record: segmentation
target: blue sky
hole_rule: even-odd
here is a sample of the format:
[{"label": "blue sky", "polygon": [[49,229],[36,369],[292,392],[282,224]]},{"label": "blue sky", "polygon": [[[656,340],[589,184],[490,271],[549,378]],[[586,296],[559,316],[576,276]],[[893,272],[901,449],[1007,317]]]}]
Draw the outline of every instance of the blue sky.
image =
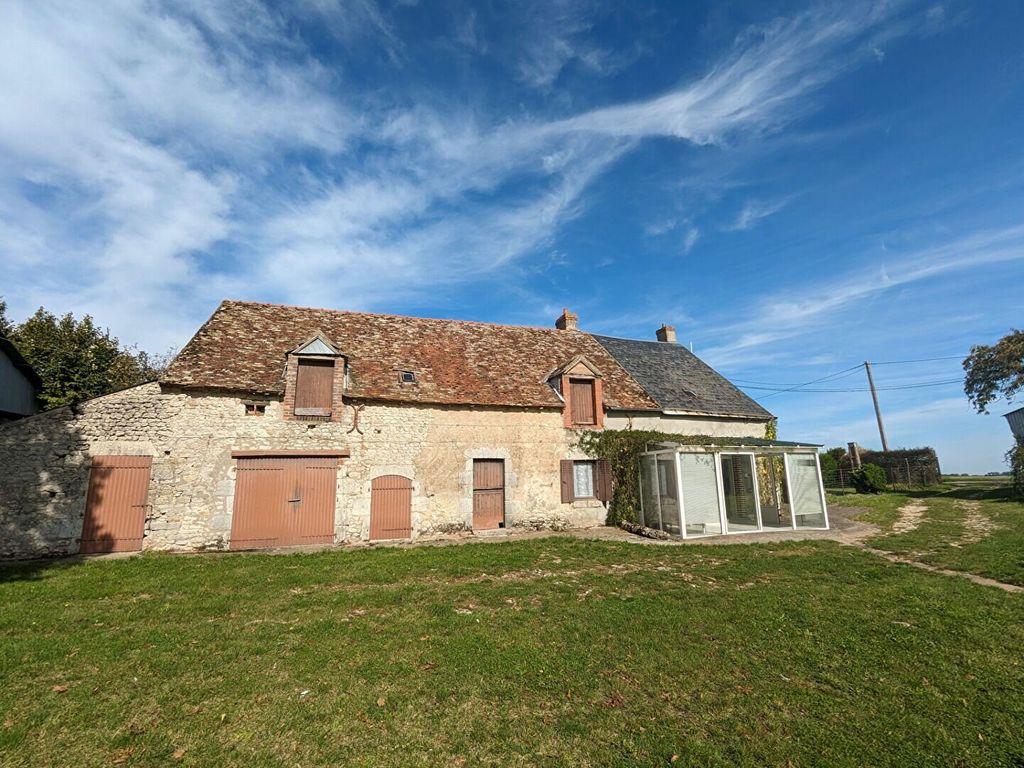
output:
[{"label": "blue sky", "polygon": [[[113,0],[100,4],[14,0],[0,4],[0,288],[15,321],[42,305],[56,312],[90,313],[123,340],[156,351],[182,344],[223,297],[547,326],[568,305],[588,331],[648,339],[662,322],[674,323],[682,340],[779,415],[781,435],[836,444],[878,444],[868,393],[756,390],[753,386],[805,383],[863,362],[961,356],[975,343],[992,343],[1024,319],[1024,7],[1015,2],[753,3],[620,3],[579,0],[508,3],[302,0],[278,6],[248,0],[221,5]],[[1011,437],[997,404],[991,416],[974,415],[957,383],[916,389],[885,388],[959,378],[956,359],[876,367],[891,444],[937,446],[946,471],[999,470]],[[806,389],[863,389],[863,370]]]}]

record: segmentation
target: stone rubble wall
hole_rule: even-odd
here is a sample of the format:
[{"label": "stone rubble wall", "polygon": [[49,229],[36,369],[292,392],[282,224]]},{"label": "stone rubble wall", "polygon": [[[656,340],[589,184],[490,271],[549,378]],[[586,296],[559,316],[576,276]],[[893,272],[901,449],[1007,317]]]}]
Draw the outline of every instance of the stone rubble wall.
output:
[{"label": "stone rubble wall", "polygon": [[[413,481],[413,537],[468,531],[472,524],[472,464],[474,458],[503,458],[506,462],[506,524],[511,527],[562,528],[604,524],[605,506],[595,501],[560,503],[559,459],[587,458],[574,447],[576,435],[562,426],[562,414],[556,410],[453,407],[347,402],[341,422],[303,422],[283,418],[281,402],[270,401],[264,416],[246,415],[242,397],[216,393],[167,390],[151,383],[0,426],[0,558],[69,554],[77,551],[84,513],[90,457],[100,455],[147,455],[153,457],[144,548],[166,550],[224,549],[228,546],[234,497],[235,463],[231,451],[348,449],[352,455],[340,462],[336,508],[336,535],[339,542],[366,541],[369,531],[370,481],[380,474],[401,474]],[[353,417],[359,405],[358,431]]]}]

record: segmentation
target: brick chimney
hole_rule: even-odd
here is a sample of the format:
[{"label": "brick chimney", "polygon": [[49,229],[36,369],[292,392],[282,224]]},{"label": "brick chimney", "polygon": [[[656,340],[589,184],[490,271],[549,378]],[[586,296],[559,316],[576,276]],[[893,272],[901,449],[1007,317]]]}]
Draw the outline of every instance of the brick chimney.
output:
[{"label": "brick chimney", "polygon": [[675,344],[677,343],[676,331],[674,326],[664,325],[658,329],[657,328],[656,335],[657,341]]},{"label": "brick chimney", "polygon": [[563,313],[555,320],[555,328],[561,330],[577,330],[577,325],[578,317],[575,313],[571,312],[566,308],[563,308]]}]

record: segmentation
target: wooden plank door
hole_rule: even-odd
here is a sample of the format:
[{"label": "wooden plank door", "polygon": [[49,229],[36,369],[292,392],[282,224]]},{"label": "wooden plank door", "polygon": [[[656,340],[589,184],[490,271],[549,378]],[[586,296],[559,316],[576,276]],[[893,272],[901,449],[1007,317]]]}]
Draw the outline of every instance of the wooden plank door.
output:
[{"label": "wooden plank door", "polygon": [[238,458],[230,549],[253,549],[270,547],[333,543],[337,469],[337,458],[295,457]]},{"label": "wooden plank door", "polygon": [[411,517],[412,483],[410,479],[399,475],[386,475],[372,479],[371,487],[370,540],[408,539],[411,535]]},{"label": "wooden plank door", "polygon": [[80,547],[80,553],[92,553],[137,551],[142,550],[152,458],[147,456],[97,456],[92,458]]},{"label": "wooden plank door", "polygon": [[289,465],[286,475],[289,494],[279,546],[322,544],[333,544],[335,532],[334,522],[337,487],[337,460],[332,458],[305,457],[285,460]]},{"label": "wooden plank door", "polygon": [[503,528],[505,522],[504,461],[500,459],[476,459],[473,464],[474,485],[473,496],[473,530],[483,530]]}]

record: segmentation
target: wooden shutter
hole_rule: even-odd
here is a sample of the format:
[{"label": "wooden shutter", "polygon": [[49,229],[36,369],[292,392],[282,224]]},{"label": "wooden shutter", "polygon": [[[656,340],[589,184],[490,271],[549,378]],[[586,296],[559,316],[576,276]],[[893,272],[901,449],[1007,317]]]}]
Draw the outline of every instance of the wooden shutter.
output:
[{"label": "wooden shutter", "polygon": [[561,503],[569,503],[575,501],[574,484],[574,462],[571,460],[561,460],[560,467]]},{"label": "wooden shutter", "polygon": [[611,502],[613,493],[613,485],[611,468],[609,460],[601,459],[596,462],[595,471],[595,476],[596,494],[597,498],[603,502]]},{"label": "wooden shutter", "polygon": [[596,424],[596,414],[594,390],[594,379],[570,379],[570,390],[569,399],[571,407],[573,424],[586,425]]},{"label": "wooden shutter", "polygon": [[298,359],[294,411],[296,415],[317,416],[330,416],[332,411],[334,368],[334,360],[314,359],[303,359]]}]

